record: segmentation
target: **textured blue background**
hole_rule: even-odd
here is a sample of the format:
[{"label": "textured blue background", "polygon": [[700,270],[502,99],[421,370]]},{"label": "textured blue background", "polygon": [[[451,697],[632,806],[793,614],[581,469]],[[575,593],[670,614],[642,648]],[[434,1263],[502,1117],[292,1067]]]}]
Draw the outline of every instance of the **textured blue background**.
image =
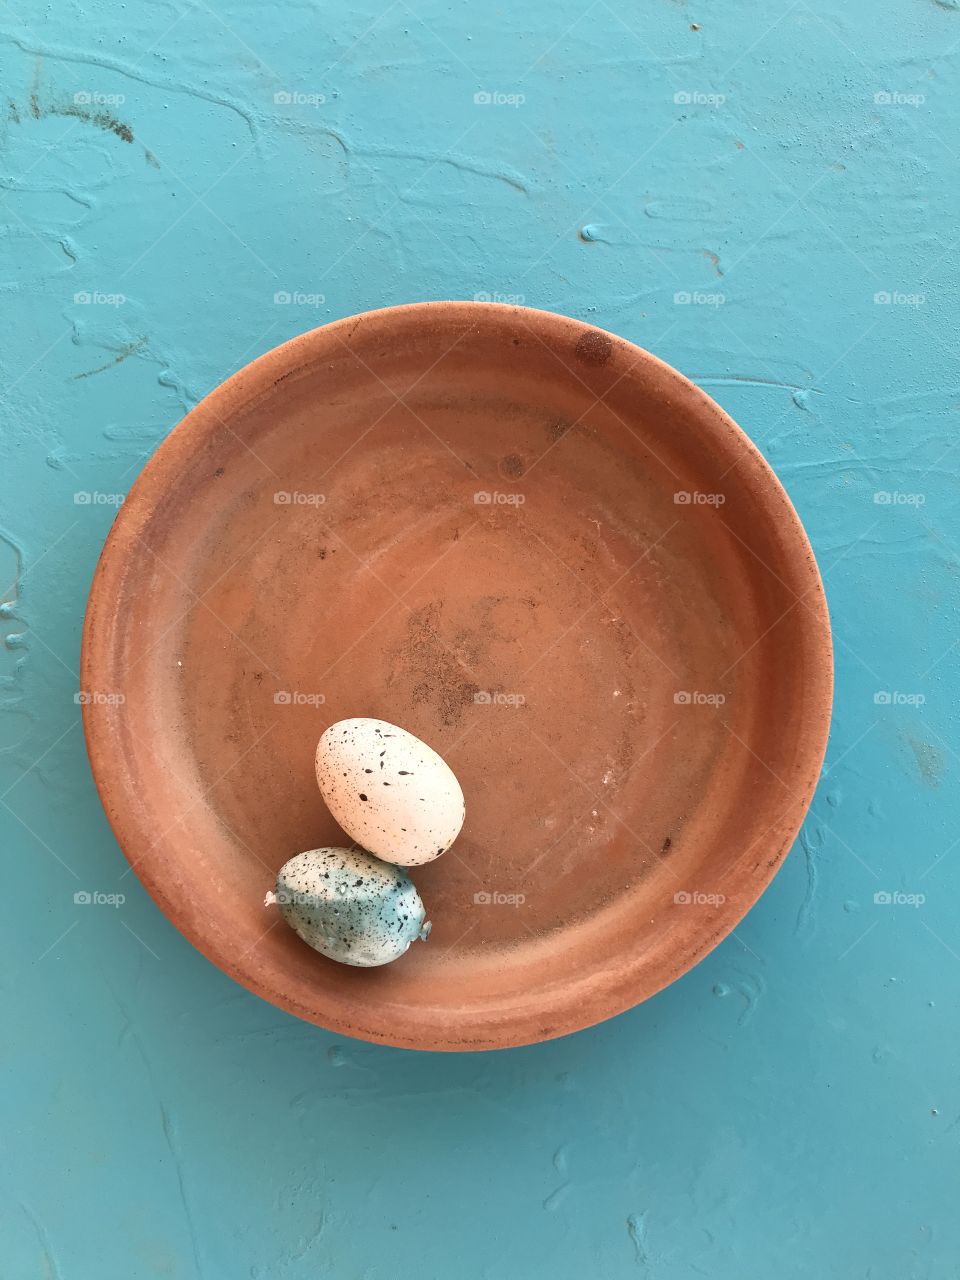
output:
[{"label": "textured blue background", "polygon": [[[958,1023],[957,676],[958,191],[960,15],[956,0],[783,3],[647,0],[623,10],[603,0],[540,0],[511,10],[424,1],[331,6],[170,0],[148,6],[19,3],[0,12],[3,535],[0,766],[4,826],[1,1275],[7,1280],[480,1277],[939,1279],[960,1276]],[[254,356],[314,324],[387,303],[498,294],[593,321],[652,349],[711,391],[777,467],[806,524],[824,571],[837,645],[837,710],[825,775],[801,839],[772,887],[734,936],[673,988],[616,1021],[556,1043],[493,1055],[425,1056],[346,1042],[285,1016],[234,985],[191,949],[128,876],[123,907],[74,905],[75,891],[118,892],[124,866],[89,779],[75,697],[84,596],[113,511],[107,498],[78,505],[75,493],[123,494],[154,447],[196,399]],[[923,895],[922,905],[874,903],[875,893]],[[474,103],[476,92],[525,99]]]}]

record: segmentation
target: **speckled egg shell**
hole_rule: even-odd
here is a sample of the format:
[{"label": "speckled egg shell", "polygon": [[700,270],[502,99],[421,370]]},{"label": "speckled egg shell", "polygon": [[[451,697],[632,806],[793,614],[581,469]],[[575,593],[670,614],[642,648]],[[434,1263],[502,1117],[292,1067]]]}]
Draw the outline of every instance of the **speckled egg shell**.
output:
[{"label": "speckled egg shell", "polygon": [[414,939],[426,939],[431,927],[425,920],[425,908],[412,882],[404,872],[359,850],[324,848],[303,852],[290,860],[278,872],[275,894],[267,894],[267,903],[276,903],[284,918],[304,942],[332,960],[358,967],[373,967],[387,964],[405,953]]},{"label": "speckled egg shell", "polygon": [[336,722],[321,736],[316,755],[316,772],[321,793],[335,820],[351,838],[383,860],[402,866],[417,866],[431,861],[446,851],[460,833],[465,814],[463,794],[458,781],[446,762],[422,741],[401,728],[379,719],[358,718]]}]

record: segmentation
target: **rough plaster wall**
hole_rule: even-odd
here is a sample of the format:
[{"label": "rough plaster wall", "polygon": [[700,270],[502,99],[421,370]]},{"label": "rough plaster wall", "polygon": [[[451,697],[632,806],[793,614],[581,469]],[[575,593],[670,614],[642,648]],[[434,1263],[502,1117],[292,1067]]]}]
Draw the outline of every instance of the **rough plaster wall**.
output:
[{"label": "rough plaster wall", "polygon": [[[0,782],[4,818],[1,1276],[15,1280],[461,1277],[861,1277],[865,1280],[943,1280],[960,1274],[956,1171],[960,1129],[956,812],[958,281],[956,241],[960,10],[949,0],[760,3],[755,0],[524,5],[259,3],[21,4],[0,11],[0,275],[5,321],[0,352],[1,595]],[[836,632],[838,696],[825,777],[794,855],[736,934],[671,990],[612,1023],[557,1043],[497,1055],[432,1058],[343,1042],[283,1015],[231,984],[168,926],[122,862],[90,783],[74,696],[84,595],[114,508],[154,446],[199,397],[255,355],[315,323],[393,302],[485,294],[586,317],[652,349],[711,391],[779,469],[823,565]],[[122,907],[74,906],[75,891],[125,892]],[[924,895],[922,906],[874,904],[875,892]],[[474,103],[477,92],[525,99]]]}]

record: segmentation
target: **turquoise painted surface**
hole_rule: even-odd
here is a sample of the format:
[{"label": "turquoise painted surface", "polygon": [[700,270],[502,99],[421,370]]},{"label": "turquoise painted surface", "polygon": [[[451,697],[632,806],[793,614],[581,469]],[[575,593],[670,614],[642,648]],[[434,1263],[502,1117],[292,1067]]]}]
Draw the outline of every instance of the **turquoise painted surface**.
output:
[{"label": "turquoise painted surface", "polygon": [[[960,1276],[957,893],[958,414],[956,229],[960,12],[950,0],[849,5],[648,0],[629,9],[563,0],[508,9],[438,3],[241,5],[228,0],[117,5],[6,6],[0,18],[3,343],[0,347],[3,501],[0,768],[4,831],[1,1276],[16,1280],[461,1277],[826,1277],[931,1280]],[[496,294],[590,319],[650,348],[707,387],[764,449],[797,503],[823,567],[836,630],[838,693],[827,769],[802,838],[776,882],[733,937],[673,988],[616,1021],[557,1043],[497,1055],[421,1056],[338,1040],[269,1008],[212,968],[168,925],[130,876],[123,905],[74,905],[75,892],[116,893],[123,864],[89,780],[74,697],[84,597],[115,501],[184,410],[248,359],[313,324],[387,303]],[[924,896],[922,905],[874,903],[875,894]]]}]

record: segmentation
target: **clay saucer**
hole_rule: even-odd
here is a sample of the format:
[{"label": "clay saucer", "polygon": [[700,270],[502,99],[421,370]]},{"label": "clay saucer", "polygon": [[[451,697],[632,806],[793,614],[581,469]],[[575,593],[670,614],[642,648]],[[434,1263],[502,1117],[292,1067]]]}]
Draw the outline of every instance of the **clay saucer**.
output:
[{"label": "clay saucer", "polygon": [[[83,707],[88,748],[103,803],[125,855],[166,916],[213,962],[264,999],[341,1034],[419,1049],[464,1050],[519,1045],[561,1035],[621,1012],[674,981],[729,933],[768,884],[794,840],[818,779],[828,733],[832,680],[829,620],[815,559],[794,509],[761,455],[719,406],[673,369],[629,342],[560,315],[487,303],[416,304],[364,314],[302,335],[252,363],[198,404],[154,454],[119,513],[95,575],[84,629],[83,688],[98,694]],[[403,725],[445,755],[467,798],[467,823],[451,852],[413,874],[434,924],[431,937],[382,970],[350,970],[311,952],[263,902],[278,867],[297,851],[345,841],[322,804],[312,772],[315,743],[328,723],[351,716],[374,716]]]}]

